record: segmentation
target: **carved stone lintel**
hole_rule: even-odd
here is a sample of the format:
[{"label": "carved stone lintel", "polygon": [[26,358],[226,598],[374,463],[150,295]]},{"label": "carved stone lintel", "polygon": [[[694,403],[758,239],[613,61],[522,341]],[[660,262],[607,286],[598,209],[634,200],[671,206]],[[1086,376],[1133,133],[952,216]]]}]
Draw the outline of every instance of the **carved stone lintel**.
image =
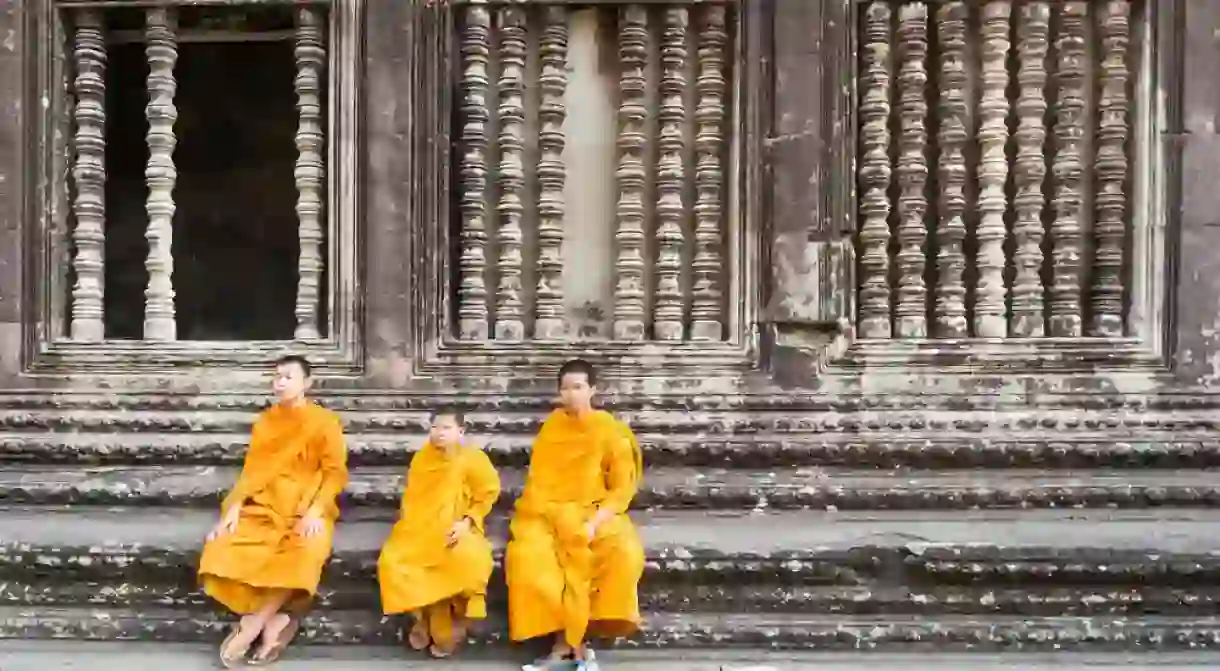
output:
[{"label": "carved stone lintel", "polygon": [[613,337],[617,340],[643,340],[646,336],[645,275],[647,265],[645,258],[645,219],[647,212],[645,193],[648,170],[646,160],[650,140],[646,127],[648,113],[646,96],[649,29],[647,8],[641,5],[628,5],[619,9],[618,20],[620,73],[617,147],[618,153],[617,179],[615,285],[613,316]]},{"label": "carved stone lintel", "polygon": [[298,194],[296,209],[299,225],[298,285],[295,310],[297,321],[295,338],[303,340],[320,338],[318,322],[319,316],[320,288],[323,265],[321,250],[323,235],[321,220],[323,209],[323,183],[325,164],[323,154],[324,131],[322,124],[321,89],[326,60],[324,37],[324,14],[315,8],[299,7],[296,11],[296,33],[295,54],[297,69],[295,84],[299,119],[296,140],[298,155],[294,172]]},{"label": "carved stone lintel", "polygon": [[177,86],[174,71],[178,55],[176,34],[177,24],[176,10],[172,8],[148,8],[146,12],[146,56],[149,67],[147,82],[149,100],[146,106],[146,116],[149,126],[146,138],[149,152],[146,170],[148,193],[146,204],[148,222],[145,236],[149,245],[146,262],[148,277],[143,335],[147,341],[173,341],[177,338],[173,287],[172,224],[175,208],[173,195],[177,174],[173,158],[176,142],[174,127],[177,117],[177,111],[174,101]]},{"label": "carved stone lintel", "polygon": [[858,171],[862,223],[859,233],[861,247],[860,330],[862,338],[890,338],[891,330],[888,244],[891,236],[889,227],[891,174],[889,118],[891,110],[890,97],[892,62],[892,14],[888,2],[878,0],[871,3],[866,10],[862,54],[860,110],[861,125],[860,132],[861,154]]},{"label": "carved stone lintel", "polygon": [[460,46],[462,71],[460,85],[462,97],[460,107],[462,125],[459,141],[462,153],[459,163],[459,209],[461,218],[459,236],[458,334],[460,339],[482,341],[489,338],[488,292],[484,276],[487,266],[487,156],[490,113],[488,104],[491,15],[485,6],[470,6],[465,9]]},{"label": "carved stone lintel", "polygon": [[537,179],[538,183],[538,277],[536,290],[534,335],[536,339],[552,340],[565,338],[567,331],[563,308],[562,273],[563,269],[562,246],[564,235],[565,213],[564,190],[566,174],[563,156],[565,141],[564,127],[567,113],[564,100],[567,83],[568,14],[563,6],[547,6],[543,9],[544,25],[539,46],[540,73],[538,83],[540,94],[538,115],[539,119]]},{"label": "carved stone lintel", "polygon": [[967,231],[963,217],[967,204],[965,193],[967,168],[964,151],[972,135],[968,115],[966,56],[968,7],[962,0],[954,0],[939,6],[936,17],[940,50],[938,158],[939,194],[939,218],[936,228],[938,277],[936,291],[935,318],[936,322],[935,335],[941,338],[963,338],[969,335],[965,303],[966,290],[963,279],[966,262],[963,246]]},{"label": "carved stone lintel", "polygon": [[1086,33],[1087,1],[1071,1],[1057,5],[1056,50],[1057,71],[1054,80],[1058,86],[1053,112],[1055,117],[1054,126],[1055,150],[1051,168],[1054,192],[1053,204],[1055,216],[1050,229],[1052,268],[1052,283],[1050,289],[1050,335],[1058,337],[1079,337],[1082,333],[1081,300],[1082,212],[1083,148],[1086,93],[1085,86]]},{"label": "carved stone lintel", "polygon": [[900,6],[897,33],[899,65],[899,127],[897,169],[900,192],[897,204],[899,249],[897,256],[899,275],[895,315],[896,334],[901,338],[922,338],[927,336],[926,313],[926,287],[924,282],[926,229],[924,221],[928,208],[926,188],[929,169],[926,155],[928,106],[924,96],[928,78],[925,61],[928,54],[927,5],[921,2],[911,2]]},{"label": "carved stone lintel", "polygon": [[1042,188],[1046,173],[1044,150],[1046,135],[1043,119],[1048,109],[1044,94],[1047,77],[1045,62],[1048,51],[1050,9],[1048,3],[1034,1],[1020,6],[1017,29],[1019,62],[1017,77],[1020,91],[1017,103],[1018,124],[1015,134],[1016,143],[1014,208],[1017,213],[1013,225],[1015,274],[1013,279],[1011,329],[1012,335],[1022,337],[1040,337],[1044,335],[1043,294],[1041,274],[1043,230],[1042,216],[1045,204]]},{"label": "carved stone lintel", "polygon": [[520,341],[524,339],[523,264],[522,250],[525,177],[524,154],[526,27],[526,14],[523,7],[507,6],[497,10],[497,24],[499,43],[498,117],[499,121],[498,147],[500,156],[498,172],[498,223],[496,234],[499,250],[497,267],[498,275],[495,315],[495,339],[507,341]]},{"label": "carved stone lintel", "polygon": [[1126,222],[1127,140],[1129,136],[1128,109],[1128,70],[1127,55],[1130,39],[1130,2],[1126,0],[1106,0],[1098,17],[1098,26],[1101,42],[1101,56],[1097,103],[1098,113],[1094,170],[1097,188],[1094,198],[1096,214],[1093,230],[1095,241],[1094,265],[1092,279],[1090,335],[1108,337],[1123,336],[1124,322],[1122,272],[1127,229]]},{"label": "carved stone lintel", "polygon": [[696,84],[698,95],[695,113],[697,159],[695,169],[697,196],[694,207],[695,219],[694,235],[696,246],[692,267],[691,339],[707,341],[724,339],[724,299],[723,290],[725,259],[722,250],[725,241],[724,230],[723,186],[725,177],[721,159],[724,143],[723,123],[726,117],[727,81],[725,73],[727,40],[726,7],[712,3],[699,9],[700,23],[698,37],[698,73]]},{"label": "carved stone lintel", "polygon": [[974,336],[990,338],[1007,336],[1006,289],[1004,281],[1006,228],[1004,217],[1007,207],[1006,187],[1008,172],[1006,149],[1008,138],[1007,116],[1009,111],[1007,92],[1009,77],[1007,63],[1010,47],[1009,34],[1012,3],[1008,0],[990,0],[982,8],[982,55],[980,115],[978,142],[980,155],[978,173],[979,181],[976,267],[978,278],[975,290]]},{"label": "carved stone lintel", "polygon": [[76,222],[71,236],[75,247],[73,262],[75,278],[72,294],[70,337],[74,340],[95,343],[104,339],[105,163],[105,74],[107,63],[103,19],[100,9],[78,9],[74,14],[73,55],[75,66],[74,90],[76,102],[74,111],[75,131],[72,148],[75,159],[72,168],[75,191],[73,207]]},{"label": "carved stone lintel", "polygon": [[684,308],[681,281],[683,249],[686,241],[682,223],[687,209],[684,197],[686,152],[685,126],[687,114],[684,98],[687,87],[686,66],[688,53],[686,38],[689,22],[688,8],[680,6],[665,7],[661,43],[661,67],[659,121],[659,155],[657,179],[656,283],[653,316],[654,337],[658,340],[682,340],[684,336]]}]

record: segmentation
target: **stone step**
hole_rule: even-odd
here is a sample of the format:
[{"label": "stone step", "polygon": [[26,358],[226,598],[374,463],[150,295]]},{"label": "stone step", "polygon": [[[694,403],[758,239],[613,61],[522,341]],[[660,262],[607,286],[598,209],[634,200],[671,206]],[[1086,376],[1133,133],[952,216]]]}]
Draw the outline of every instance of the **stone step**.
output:
[{"label": "stone step", "polygon": [[[617,645],[678,648],[721,647],[765,648],[772,650],[881,650],[912,652],[1061,651],[1070,650],[1193,651],[1220,647],[1220,619],[1213,617],[1148,617],[1121,619],[945,616],[937,618],[914,616],[769,615],[709,612],[705,613],[649,613],[640,636]],[[221,615],[168,608],[132,610],[76,608],[40,609],[0,607],[0,638],[127,641],[219,642],[230,625],[230,618]],[[302,644],[363,644],[398,645],[400,619],[386,618],[369,611],[312,612],[305,620],[297,641]],[[490,618],[471,634],[472,645],[504,645],[504,621]]]},{"label": "stone step", "polygon": [[[1036,585],[1021,588],[998,586],[904,586],[884,584],[880,578],[863,585],[727,584],[706,585],[649,579],[640,587],[641,608],[648,611],[680,613],[719,612],[778,614],[814,613],[865,616],[923,615],[931,617],[950,615],[1057,617],[1114,617],[1135,618],[1153,615],[1182,617],[1214,614],[1220,606],[1220,587],[1203,584],[1180,588],[1114,585],[1059,587]],[[212,610],[214,605],[198,588],[192,570],[183,570],[175,582],[103,584],[96,581],[66,583],[56,576],[44,576],[28,581],[5,580],[0,583],[0,605],[40,609],[72,607],[138,610],[167,607],[185,610]],[[376,610],[380,605],[372,577],[361,582],[330,580],[319,592],[314,608],[321,611]],[[496,613],[507,609],[507,595],[500,574],[489,584],[489,608]],[[155,572],[143,580],[160,578]]]},{"label": "stone step", "polygon": [[[710,409],[693,400],[677,408],[630,408],[615,413],[639,432],[684,436],[731,435],[763,433],[818,433],[916,432],[977,434],[1049,431],[1126,433],[1139,430],[1203,433],[1217,429],[1215,416],[1183,411],[1127,411],[1091,412],[1082,410],[1023,406],[1000,410],[994,407],[939,409],[928,406],[892,409],[865,409],[854,411],[796,411],[786,408],[750,410],[743,407]],[[256,408],[243,406],[202,409],[131,409],[79,407],[21,409],[0,403],[0,431],[47,431],[150,432],[165,433],[207,431],[245,433],[253,420]],[[424,409],[397,410],[364,406],[358,402],[340,411],[348,431],[355,433],[407,432],[417,434],[426,432],[431,411]],[[467,413],[467,424],[474,433],[505,434],[535,434],[546,414],[542,410],[490,409]]]},{"label": "stone step", "polygon": [[[1151,586],[1220,585],[1220,537],[1213,532],[1220,520],[1220,509],[1184,509],[1176,510],[1095,510],[760,512],[652,511],[633,514],[648,555],[645,582],[659,589],[675,584],[690,585],[959,585],[1146,585]],[[210,510],[167,508],[77,508],[0,506],[0,580],[41,583],[47,576],[65,582],[181,584],[191,579],[202,539],[217,517]],[[393,523],[393,510],[358,509],[340,520],[326,582],[334,587],[347,581],[369,584],[374,580],[376,556]],[[502,517],[488,525],[493,544],[499,547],[506,534]]]},{"label": "stone step", "polygon": [[[938,652],[904,653],[868,651],[847,652],[787,651],[714,647],[702,647],[696,652],[679,649],[621,649],[601,651],[598,657],[604,667],[620,671],[887,671],[900,668],[906,671],[943,671],[962,668],[976,671],[1136,671],[1146,669],[1161,671],[1201,671],[1220,668],[1220,652],[1153,652],[1145,654],[1122,652],[1065,652],[1035,653],[1007,651],[1001,654],[943,653]],[[204,644],[139,642],[0,640],[0,655],[5,661],[4,671],[161,671],[170,667],[176,671],[214,671],[217,667],[215,646]],[[364,671],[416,671],[443,667],[416,654],[407,654],[395,646],[347,645],[343,646],[293,645],[276,665],[277,671],[329,671],[358,668]],[[464,671],[520,671],[518,655],[499,650],[465,649],[457,662]]]},{"label": "stone step", "polygon": [[[969,468],[1118,469],[1185,469],[1220,468],[1220,442],[1213,431],[1125,431],[1119,436],[1095,432],[1064,432],[1042,429],[1032,432],[975,434],[957,431],[906,431],[882,430],[859,433],[753,433],[688,436],[643,431],[638,433],[648,466],[751,468],[815,467],[963,469]],[[0,430],[0,463],[211,465],[239,463],[250,437],[246,432],[198,430],[157,433],[158,429],[133,427],[112,431],[70,426],[57,429]],[[423,441],[423,433],[403,431],[395,432],[351,432],[348,437],[349,461],[356,466],[402,466]],[[532,436],[524,433],[487,435],[472,434],[472,440],[485,447],[494,462],[502,466],[522,466],[527,463]]]},{"label": "stone step", "polygon": [[[1073,508],[1220,507],[1220,482],[1212,472],[1196,470],[1104,471],[984,470],[930,471],[824,468],[809,468],[781,470],[662,467],[650,468],[635,502],[635,508],[906,510],[911,509],[1028,508]],[[139,465],[122,466],[44,465],[17,463],[0,470],[0,503],[50,505],[132,505],[214,507],[233,484],[240,467]],[[342,501],[344,508],[362,506],[398,509],[406,467],[361,466],[354,468]],[[497,508],[508,509],[521,491],[525,471],[519,467],[501,467],[503,491]]]}]

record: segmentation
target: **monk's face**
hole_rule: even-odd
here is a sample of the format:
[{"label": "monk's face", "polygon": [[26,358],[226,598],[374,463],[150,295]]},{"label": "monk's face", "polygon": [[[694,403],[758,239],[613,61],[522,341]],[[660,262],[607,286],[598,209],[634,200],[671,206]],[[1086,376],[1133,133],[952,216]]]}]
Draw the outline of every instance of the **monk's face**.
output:
[{"label": "monk's face", "polygon": [[580,372],[565,374],[560,381],[560,394],[563,405],[566,409],[576,412],[585,411],[591,408],[592,400],[596,390],[589,382],[587,374]]},{"label": "monk's face", "polygon": [[289,362],[276,367],[273,383],[273,391],[280,403],[291,403],[303,399],[311,381],[299,364]]},{"label": "monk's face", "polygon": [[440,414],[433,418],[430,429],[430,442],[440,447],[453,447],[460,443],[464,430],[454,415]]}]

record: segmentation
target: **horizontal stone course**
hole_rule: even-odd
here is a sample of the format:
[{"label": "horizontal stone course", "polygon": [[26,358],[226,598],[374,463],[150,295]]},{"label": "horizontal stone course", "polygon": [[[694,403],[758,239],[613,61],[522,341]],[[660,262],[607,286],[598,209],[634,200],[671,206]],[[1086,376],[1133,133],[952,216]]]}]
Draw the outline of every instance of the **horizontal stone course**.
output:
[{"label": "horizontal stone course", "polygon": [[[1124,432],[1119,436],[1051,431],[973,435],[942,431],[888,431],[871,433],[782,434],[772,433],[686,437],[653,433],[638,433],[647,467],[794,469],[806,467],[961,469],[1037,468],[1042,469],[1200,469],[1220,467],[1220,440],[1214,432]],[[56,431],[0,431],[0,463],[91,465],[232,465],[241,463],[249,433],[197,431],[184,433],[132,432],[96,432],[68,429]],[[350,465],[402,467],[425,438],[422,433],[349,433],[347,440]],[[528,434],[473,435],[471,440],[484,447],[497,466],[525,467],[532,439]]]},{"label": "horizontal stone course", "polygon": [[[1019,616],[870,617],[866,616],[711,613],[651,613],[640,636],[616,643],[620,647],[741,647],[771,649],[903,650],[909,652],[1059,650],[1087,647],[1102,650],[1188,650],[1220,645],[1220,633],[1211,617],[1145,617],[1135,620],[1116,618],[1034,618]],[[116,609],[0,607],[0,638],[175,641],[179,642],[220,641],[230,624],[230,619],[210,613],[168,608],[133,610]],[[312,612],[303,623],[298,644],[399,644],[400,621],[365,611]],[[504,645],[504,622],[497,618],[486,621],[471,635],[472,644]]]},{"label": "horizontal stone course", "polygon": [[[663,466],[649,469],[634,502],[634,508],[765,509],[833,509],[846,510],[1107,507],[1220,507],[1220,481],[1204,470],[1108,471],[980,470],[896,470],[824,468],[779,469],[724,469]],[[238,466],[50,466],[15,464],[0,471],[0,503],[52,505],[131,505],[215,507],[237,479]],[[340,501],[343,507],[397,508],[400,502],[405,466],[356,466]],[[521,491],[525,471],[520,467],[504,466],[500,469],[503,491],[496,508],[508,510]]]}]

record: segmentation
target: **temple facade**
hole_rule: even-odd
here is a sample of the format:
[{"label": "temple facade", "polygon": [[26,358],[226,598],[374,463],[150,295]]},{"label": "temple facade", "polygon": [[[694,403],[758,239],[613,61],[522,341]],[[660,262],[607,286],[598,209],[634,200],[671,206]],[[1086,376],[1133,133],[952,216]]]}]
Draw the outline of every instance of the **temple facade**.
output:
[{"label": "temple facade", "polygon": [[[206,522],[241,456],[249,420],[264,401],[269,361],[301,353],[317,365],[319,399],[346,415],[356,487],[344,502],[367,525],[394,511],[398,473],[437,403],[463,405],[500,466],[520,471],[563,360],[586,357],[603,371],[606,403],[640,431],[650,472],[640,499],[650,560],[645,600],[656,645],[720,642],[801,648],[909,645],[1211,647],[1213,592],[1173,590],[1220,576],[1213,530],[1220,488],[1204,472],[1220,463],[1214,420],[1220,382],[1220,142],[1217,138],[1220,3],[1177,0],[492,0],[25,0],[0,7],[0,458],[24,479],[8,495],[61,521],[23,529],[22,546],[68,563],[90,543],[151,544],[158,551],[106,550],[72,581],[133,581],[125,566],[144,566],[150,586],[113,598],[103,624],[62,586],[62,621],[0,619],[0,635],[207,639],[220,629],[181,588]],[[367,641],[394,634],[371,623],[365,545],[339,557],[313,641]],[[139,599],[179,609],[155,635]],[[130,522],[165,515],[183,529],[181,537]],[[136,516],[98,525],[96,505],[127,507]],[[14,560],[12,584],[50,579]],[[88,476],[101,463],[120,475]],[[58,464],[55,477],[29,464]]]}]

